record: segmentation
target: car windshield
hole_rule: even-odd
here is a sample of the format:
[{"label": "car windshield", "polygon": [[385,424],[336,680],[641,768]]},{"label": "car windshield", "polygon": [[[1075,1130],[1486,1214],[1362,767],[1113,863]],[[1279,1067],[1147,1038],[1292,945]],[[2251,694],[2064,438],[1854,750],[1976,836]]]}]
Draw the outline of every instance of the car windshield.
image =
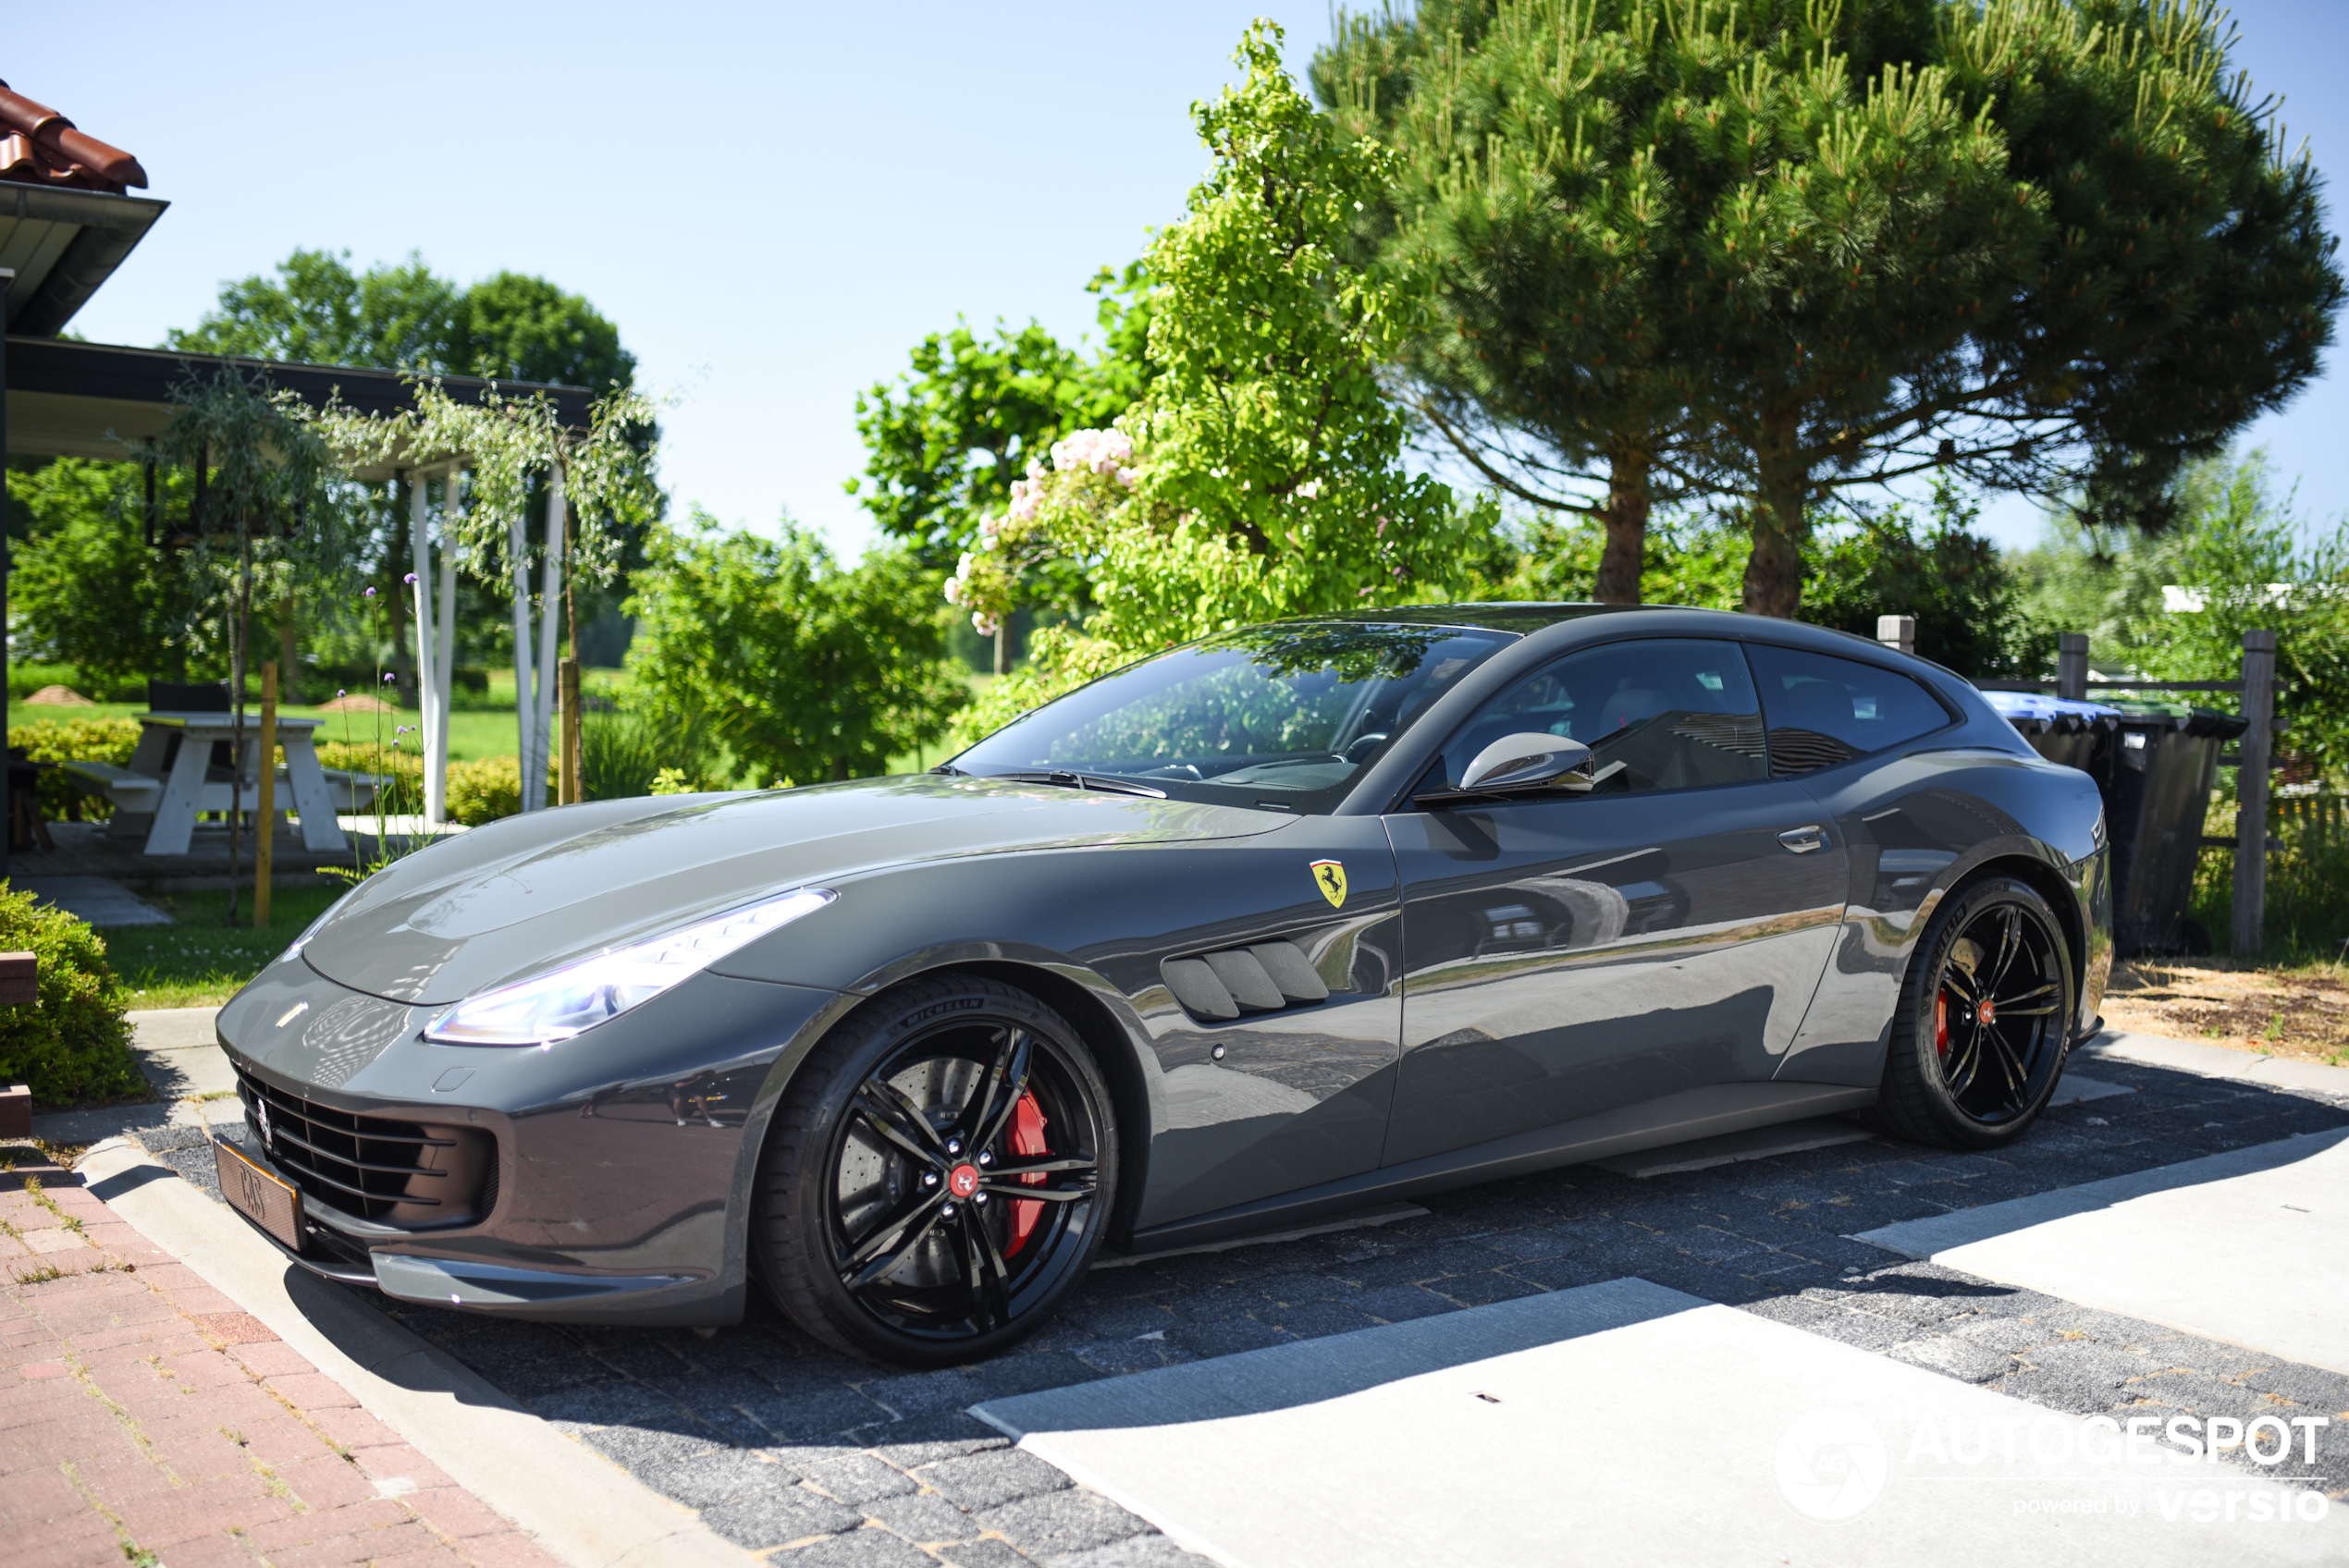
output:
[{"label": "car windshield", "polygon": [[1322,622],[1265,626],[1211,637],[1129,668],[1027,714],[955,758],[947,767],[980,777],[1064,775],[1058,783],[1141,789],[1182,799],[1304,812],[1327,812],[1441,692],[1516,636],[1508,633],[1451,627]]}]

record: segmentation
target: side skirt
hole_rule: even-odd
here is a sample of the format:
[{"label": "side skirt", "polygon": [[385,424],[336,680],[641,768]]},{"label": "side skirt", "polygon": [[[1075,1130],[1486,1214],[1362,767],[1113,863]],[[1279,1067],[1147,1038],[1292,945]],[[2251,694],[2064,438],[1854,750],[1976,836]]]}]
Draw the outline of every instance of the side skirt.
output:
[{"label": "side skirt", "polygon": [[1124,1251],[1142,1254],[1266,1230],[1288,1228],[1374,1204],[1788,1121],[1864,1108],[1876,1102],[1877,1089],[1820,1084],[1760,1082],[1716,1084],[1679,1092],[1576,1120],[1136,1231]]}]

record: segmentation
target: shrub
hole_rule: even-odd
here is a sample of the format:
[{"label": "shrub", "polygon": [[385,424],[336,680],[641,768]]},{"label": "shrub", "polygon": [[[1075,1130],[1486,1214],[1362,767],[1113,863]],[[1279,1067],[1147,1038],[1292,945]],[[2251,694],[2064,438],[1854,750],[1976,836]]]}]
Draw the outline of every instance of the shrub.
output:
[{"label": "shrub", "polygon": [[0,887],[0,950],[34,952],[40,964],[38,1005],[0,1008],[0,1084],[27,1084],[36,1100],[50,1104],[130,1095],[146,1087],[130,1044],[131,1031],[124,1014],[119,982],[108,962],[103,939],[85,923],[57,909],[38,905],[33,895]]},{"label": "shrub", "polygon": [[[11,729],[10,743],[25,747],[29,758],[37,761],[92,760],[127,766],[136,750],[141,728],[134,718],[92,717],[22,724]],[[43,815],[53,819],[84,817],[103,821],[111,817],[114,806],[104,797],[86,794],[76,788],[64,769],[44,770],[40,778],[37,794]]]},{"label": "shrub", "polygon": [[449,819],[471,827],[519,814],[521,790],[519,758],[511,755],[448,765],[446,805]]},{"label": "shrub", "polygon": [[702,725],[689,718],[589,711],[582,716],[580,765],[583,799],[611,800],[664,792],[655,786],[661,774],[673,774],[684,781],[677,791],[720,787]]}]

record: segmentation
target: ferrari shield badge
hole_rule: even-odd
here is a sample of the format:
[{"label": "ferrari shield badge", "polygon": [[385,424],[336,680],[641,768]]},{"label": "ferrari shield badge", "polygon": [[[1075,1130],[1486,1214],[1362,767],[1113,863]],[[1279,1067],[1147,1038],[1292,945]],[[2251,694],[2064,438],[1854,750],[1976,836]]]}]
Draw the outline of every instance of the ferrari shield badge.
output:
[{"label": "ferrari shield badge", "polygon": [[1317,860],[1309,864],[1317,887],[1333,907],[1342,907],[1347,892],[1347,873],[1341,862],[1334,860]]}]

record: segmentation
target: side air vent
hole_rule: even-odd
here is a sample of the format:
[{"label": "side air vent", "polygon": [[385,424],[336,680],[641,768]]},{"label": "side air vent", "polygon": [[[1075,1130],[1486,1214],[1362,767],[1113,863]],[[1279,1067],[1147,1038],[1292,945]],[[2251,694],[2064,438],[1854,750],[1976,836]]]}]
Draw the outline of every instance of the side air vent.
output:
[{"label": "side air vent", "polygon": [[1327,999],[1329,987],[1294,943],[1278,941],[1214,951],[1198,957],[1164,960],[1161,975],[1176,1000],[1195,1017],[1211,1022],[1228,1022],[1248,1013],[1266,1012]]}]

